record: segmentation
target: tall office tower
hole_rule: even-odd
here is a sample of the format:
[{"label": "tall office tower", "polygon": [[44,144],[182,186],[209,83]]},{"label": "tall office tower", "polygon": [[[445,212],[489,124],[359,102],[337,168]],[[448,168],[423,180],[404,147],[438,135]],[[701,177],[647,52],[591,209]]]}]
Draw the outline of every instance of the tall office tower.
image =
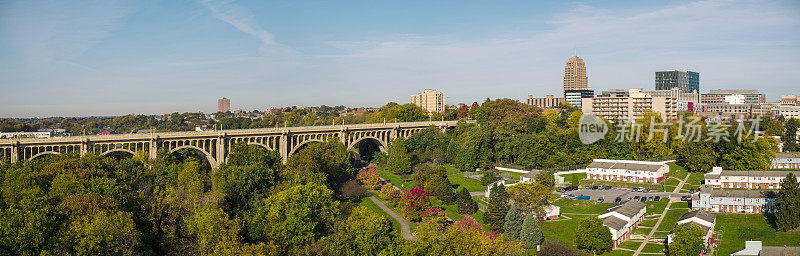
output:
[{"label": "tall office tower", "polygon": [[657,71],[655,74],[655,90],[669,90],[673,88],[678,88],[685,92],[692,92],[699,93],[699,73],[691,71],[671,70],[666,71]]},{"label": "tall office tower", "polygon": [[426,110],[431,113],[436,112],[443,112],[445,104],[444,98],[444,94],[431,89],[425,89],[423,93],[416,94],[410,95],[411,103],[416,105]]},{"label": "tall office tower", "polygon": [[588,79],[586,73],[586,68],[584,63],[582,59],[576,56],[572,56],[566,63],[565,70],[563,80],[563,87],[564,91],[571,90],[579,90],[588,88]]},{"label": "tall office tower", "polygon": [[223,97],[223,98],[218,100],[218,112],[229,112],[230,110],[230,99]]}]

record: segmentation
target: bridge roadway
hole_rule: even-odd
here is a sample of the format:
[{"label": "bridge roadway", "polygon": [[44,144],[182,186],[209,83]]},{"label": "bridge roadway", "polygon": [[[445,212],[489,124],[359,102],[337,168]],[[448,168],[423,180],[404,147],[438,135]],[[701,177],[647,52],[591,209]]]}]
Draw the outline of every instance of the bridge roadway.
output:
[{"label": "bridge roadway", "polygon": [[145,153],[154,159],[159,149],[172,153],[181,149],[192,149],[203,153],[214,168],[225,162],[233,144],[241,142],[260,146],[266,149],[279,151],[284,162],[301,147],[311,142],[322,142],[334,137],[339,140],[350,150],[363,140],[370,140],[377,143],[381,152],[387,152],[388,144],[397,137],[405,138],[426,128],[432,126],[445,130],[456,125],[458,121],[430,121],[428,122],[414,122],[313,126],[254,129],[243,129],[199,132],[195,131],[109,135],[74,136],[45,139],[0,139],[0,162],[30,160],[49,154],[59,155],[64,153],[79,152],[81,156],[88,153],[103,155],[115,152],[125,152],[130,154]]}]

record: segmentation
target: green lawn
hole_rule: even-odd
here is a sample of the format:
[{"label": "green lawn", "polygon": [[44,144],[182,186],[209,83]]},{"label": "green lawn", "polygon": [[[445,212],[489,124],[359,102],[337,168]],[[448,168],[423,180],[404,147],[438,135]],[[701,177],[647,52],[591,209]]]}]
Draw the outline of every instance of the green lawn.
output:
[{"label": "green lawn", "polygon": [[641,244],[641,242],[629,241],[625,241],[619,245],[620,248],[631,249],[636,250]]},{"label": "green lawn", "polygon": [[579,225],[580,219],[588,216],[578,215],[562,214],[562,216],[566,216],[573,219],[567,219],[563,218],[556,221],[540,222],[539,225],[543,233],[545,238],[550,239],[556,239],[566,244],[572,245],[575,237],[575,230],[577,230]]},{"label": "green lawn", "polygon": [[660,231],[668,231],[672,230],[672,229],[677,222],[678,219],[684,214],[690,211],[687,210],[689,209],[670,209],[666,214],[663,219],[657,230]]},{"label": "green lawn", "polygon": [[[460,173],[448,174],[448,178],[452,184],[456,184],[467,189],[467,190],[471,192],[486,191],[487,187],[480,184],[480,180],[466,177],[465,178],[464,173],[458,172]],[[461,188],[456,188],[459,189]]]},{"label": "green lawn", "polygon": [[399,231],[400,230],[400,226],[399,222],[390,216],[385,212],[376,204],[373,202],[368,198],[363,198],[358,206],[362,206],[376,213],[389,219],[391,222],[394,229]]},{"label": "green lawn", "polygon": [[572,183],[574,175],[575,176],[577,176],[579,180],[583,180],[586,179],[586,173],[572,173],[574,174],[558,175],[564,177],[564,180],[566,184],[573,185]]},{"label": "green lawn", "polygon": [[800,245],[800,231],[788,232],[778,232],[770,226],[764,216],[759,214],[717,213],[717,218],[716,231],[719,235],[720,243],[716,255],[728,255],[733,252],[743,249],[745,241],[751,241],[755,240],[762,241],[764,246],[795,246]]},{"label": "green lawn", "polygon": [[608,252],[604,254],[601,255],[603,256],[631,256],[635,253],[631,251],[621,250],[613,250],[615,251]]},{"label": "green lawn", "polygon": [[552,204],[561,207],[561,212],[564,213],[591,214],[601,214],[606,211],[609,207],[616,205],[613,203],[597,203],[593,200],[570,200],[561,198],[553,202]]},{"label": "green lawn", "polygon": [[508,183],[515,183],[520,180],[520,176],[524,174],[522,173],[498,170],[500,174],[501,177],[504,177],[509,179],[505,182]]},{"label": "green lawn", "polygon": [[660,253],[665,249],[664,245],[661,244],[647,243],[642,251],[642,253]]},{"label": "green lawn", "polygon": [[668,199],[664,198],[663,198],[659,201],[649,201],[644,203],[647,205],[647,209],[645,215],[657,214],[661,214],[666,207],[668,203]]}]

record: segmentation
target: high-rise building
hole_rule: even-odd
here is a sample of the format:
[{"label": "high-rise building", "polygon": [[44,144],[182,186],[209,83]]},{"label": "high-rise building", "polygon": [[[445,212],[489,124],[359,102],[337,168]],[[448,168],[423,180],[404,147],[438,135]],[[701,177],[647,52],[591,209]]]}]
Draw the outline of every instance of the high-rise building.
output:
[{"label": "high-rise building", "polygon": [[554,108],[558,106],[562,103],[565,102],[565,98],[555,98],[554,95],[548,95],[547,94],[545,98],[535,98],[534,99],[532,95],[529,95],[526,101],[527,104],[530,105],[539,107],[543,109],[550,109]]},{"label": "high-rise building", "polygon": [[230,110],[230,99],[223,97],[223,98],[218,100],[218,112],[229,112]]},{"label": "high-rise building", "polygon": [[691,71],[671,70],[666,71],[657,71],[655,74],[655,90],[668,90],[674,88],[678,88],[685,92],[692,92],[699,93],[699,73]]},{"label": "high-rise building", "polygon": [[766,98],[765,94],[758,93],[758,90],[752,89],[721,89],[717,90],[712,90],[708,93],[701,94],[701,103],[704,104],[728,103],[731,104],[758,104],[766,102]]},{"label": "high-rise building", "polygon": [[578,89],[566,90],[564,91],[565,97],[565,101],[571,104],[580,110],[582,107],[582,103],[584,99],[590,99],[594,97],[594,90],[587,88],[585,89]]},{"label": "high-rise building", "polygon": [[438,92],[434,90],[430,89],[425,89],[423,93],[415,94],[411,95],[411,103],[416,105],[432,113],[435,112],[443,112],[445,104],[444,95],[442,92]]},{"label": "high-rise building", "polygon": [[563,88],[565,92],[568,90],[573,90],[588,89],[588,78],[586,72],[586,68],[584,63],[582,59],[576,56],[572,56],[567,62],[565,68],[563,79]]},{"label": "high-rise building", "polygon": [[593,113],[598,116],[610,121],[615,122],[622,120],[627,121],[632,121],[643,116],[646,113],[652,111],[660,114],[664,120],[673,120],[677,119],[678,108],[677,99],[670,97],[655,97],[638,89],[621,89],[604,91],[592,99],[583,99],[583,113]]}]

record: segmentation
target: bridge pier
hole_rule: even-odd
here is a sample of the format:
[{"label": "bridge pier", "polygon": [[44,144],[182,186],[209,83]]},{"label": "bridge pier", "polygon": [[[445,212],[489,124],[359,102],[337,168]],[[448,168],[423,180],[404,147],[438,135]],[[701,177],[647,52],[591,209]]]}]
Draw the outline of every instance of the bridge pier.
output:
[{"label": "bridge pier", "polygon": [[288,160],[289,150],[289,142],[288,144],[290,133],[289,135],[289,131],[285,130],[284,129],[281,133],[279,145],[279,152],[282,159],[282,163],[286,164]]}]

